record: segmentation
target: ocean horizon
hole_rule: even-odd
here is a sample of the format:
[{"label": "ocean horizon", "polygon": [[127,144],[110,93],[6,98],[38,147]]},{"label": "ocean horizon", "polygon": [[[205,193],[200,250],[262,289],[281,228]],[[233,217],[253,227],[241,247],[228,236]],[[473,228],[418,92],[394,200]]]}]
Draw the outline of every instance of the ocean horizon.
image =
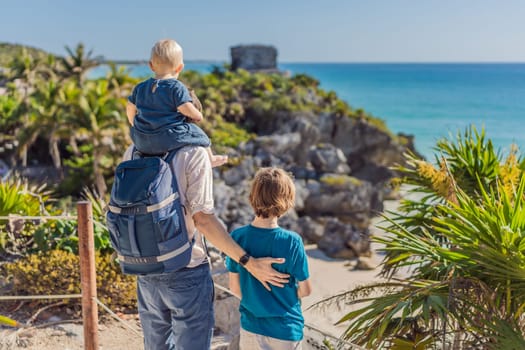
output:
[{"label": "ocean horizon", "polygon": [[[430,160],[434,160],[433,148],[438,140],[444,137],[454,137],[458,132],[462,132],[470,125],[475,125],[480,130],[485,129],[487,138],[491,139],[495,147],[505,154],[513,143],[522,149],[525,147],[525,133],[519,133],[520,127],[525,118],[525,63],[456,63],[452,62],[436,63],[373,63],[279,63],[278,68],[291,74],[306,74],[318,80],[322,89],[335,91],[337,95],[355,109],[361,108],[376,117],[384,120],[388,128],[395,133],[409,134],[414,136],[416,149]],[[185,63],[185,70],[193,70],[203,73],[209,72],[216,66],[222,66],[225,62],[215,61],[189,61]],[[138,77],[146,77],[151,75],[148,65],[129,65],[130,75]],[[89,75],[98,76],[104,75],[104,67],[99,67]]]}]

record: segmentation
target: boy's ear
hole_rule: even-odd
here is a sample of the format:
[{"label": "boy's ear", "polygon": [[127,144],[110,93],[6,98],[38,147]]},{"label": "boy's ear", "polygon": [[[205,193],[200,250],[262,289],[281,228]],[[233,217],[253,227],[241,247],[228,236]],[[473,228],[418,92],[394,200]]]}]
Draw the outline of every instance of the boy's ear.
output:
[{"label": "boy's ear", "polygon": [[183,69],[184,68],[184,64],[182,63],[175,69],[176,73],[180,73]]},{"label": "boy's ear", "polygon": [[148,63],[151,70],[154,71],[154,66],[152,61],[150,59]]}]

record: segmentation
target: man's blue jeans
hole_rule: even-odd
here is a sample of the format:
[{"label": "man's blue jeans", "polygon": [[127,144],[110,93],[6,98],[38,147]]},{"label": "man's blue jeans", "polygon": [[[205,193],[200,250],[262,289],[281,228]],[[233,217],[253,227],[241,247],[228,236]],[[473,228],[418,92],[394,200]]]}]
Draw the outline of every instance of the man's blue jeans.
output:
[{"label": "man's blue jeans", "polygon": [[137,284],[138,298],[138,310],[143,330],[145,350],[208,350],[210,347],[214,323],[214,312],[213,308],[214,290],[213,283],[208,263],[192,268],[187,268],[171,273],[147,276],[139,276]]}]

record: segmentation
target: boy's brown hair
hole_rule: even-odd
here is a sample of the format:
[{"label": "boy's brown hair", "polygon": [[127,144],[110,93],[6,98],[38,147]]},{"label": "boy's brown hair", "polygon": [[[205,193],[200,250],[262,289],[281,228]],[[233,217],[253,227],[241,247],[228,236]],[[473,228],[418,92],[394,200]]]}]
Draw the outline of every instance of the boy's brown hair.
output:
[{"label": "boy's brown hair", "polygon": [[287,211],[294,206],[295,196],[295,187],[292,179],[288,173],[281,169],[272,167],[262,168],[256,173],[253,181],[249,198],[251,205],[257,216],[265,218],[282,216]]}]

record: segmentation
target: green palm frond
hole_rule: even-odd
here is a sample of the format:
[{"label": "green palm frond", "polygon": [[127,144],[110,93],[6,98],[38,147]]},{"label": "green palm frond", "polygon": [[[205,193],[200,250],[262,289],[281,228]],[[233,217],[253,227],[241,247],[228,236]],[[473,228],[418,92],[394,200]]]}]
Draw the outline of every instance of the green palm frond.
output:
[{"label": "green palm frond", "polygon": [[525,349],[525,334],[522,327],[515,321],[510,321],[498,319],[495,319],[492,323],[487,322],[487,326],[486,330],[492,333],[490,339],[483,345],[489,350],[498,350],[502,349],[515,350]]},{"label": "green palm frond", "polygon": [[44,214],[45,201],[48,199],[49,193],[45,190],[45,186],[38,186],[29,184],[27,181],[20,178],[11,177],[0,181],[0,216],[6,216],[10,214],[34,216]]},{"label": "green palm frond", "polygon": [[501,161],[501,155],[494,148],[491,140],[486,138],[485,130],[478,131],[473,125],[462,133],[458,132],[454,141],[452,137],[439,140],[434,149],[436,152],[436,162],[440,158],[444,158],[450,171],[454,176],[462,190],[472,195],[478,191],[480,186],[486,189],[494,185],[497,178]]},{"label": "green palm frond", "polygon": [[438,319],[443,319],[447,313],[447,303],[448,291],[446,282],[432,281],[403,281],[399,280],[390,282],[373,284],[359,287],[349,292],[325,300],[312,307],[322,307],[325,303],[344,302],[347,307],[360,307],[342,317],[337,323],[350,323],[345,331],[343,337],[348,340],[373,348],[378,348],[395,339],[408,339],[415,337],[419,337],[424,334],[429,336],[430,325],[435,323]]},{"label": "green palm frond", "polygon": [[468,257],[473,266],[476,275],[485,280],[490,280],[495,286],[506,285],[510,281],[510,286],[514,291],[514,299],[519,295],[525,297],[525,288],[525,207],[523,199],[525,184],[525,176],[522,175],[514,198],[509,197],[503,190],[492,193],[483,190],[481,194],[485,200],[480,204],[476,203],[472,198],[464,193],[458,193],[459,205],[456,207],[443,207],[446,216],[435,219],[437,231],[447,235],[456,251]]},{"label": "green palm frond", "polygon": [[[514,147],[505,159],[495,151],[490,140],[486,139],[484,130],[479,132],[472,126],[452,140],[442,140],[437,143],[435,165],[407,154],[407,165],[395,169],[401,174],[403,183],[410,185],[413,193],[393,212],[388,213],[381,227],[386,234],[372,239],[382,246],[381,251],[384,255],[381,274],[388,279],[386,283],[360,287],[338,296],[350,310],[340,321],[349,324],[344,336],[350,340],[370,347],[395,349],[452,347],[456,349],[480,348],[493,349],[524,349],[525,324],[523,318],[525,307],[525,160],[518,158],[519,150]],[[404,280],[396,279],[400,271],[406,276]]]}]

